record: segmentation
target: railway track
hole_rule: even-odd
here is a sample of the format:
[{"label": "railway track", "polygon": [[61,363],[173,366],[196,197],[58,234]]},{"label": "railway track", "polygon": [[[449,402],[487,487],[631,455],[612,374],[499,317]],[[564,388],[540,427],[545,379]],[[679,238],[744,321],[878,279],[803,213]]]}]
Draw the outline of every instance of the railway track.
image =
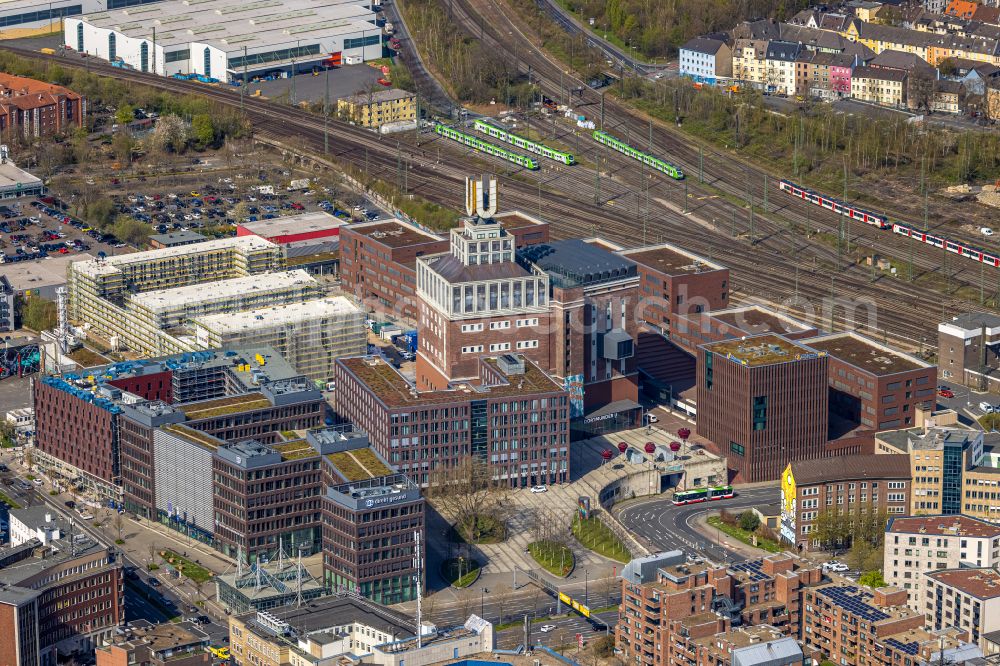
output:
[{"label": "railway track", "polygon": [[[649,211],[648,220],[613,203],[624,200],[636,177],[633,169],[621,168],[623,182],[608,179],[605,205],[595,209],[592,190],[581,170],[563,169],[554,171],[548,168],[536,174],[519,170],[511,171],[503,182],[505,207],[533,211],[541,200],[556,237],[578,236],[591,230],[629,247],[639,244],[638,229],[645,225],[648,241],[658,237],[676,242],[702,254],[711,256],[733,268],[733,291],[775,303],[793,297],[819,305],[841,289],[850,294],[870,294],[878,309],[879,323],[869,328],[841,312],[831,314],[836,328],[861,328],[879,337],[890,328],[892,340],[916,347],[921,338],[932,339],[935,313],[914,314],[905,285],[894,285],[891,291],[873,288],[861,271],[850,269],[830,280],[818,262],[828,260],[817,253],[811,267],[799,256],[809,245],[776,228],[770,232],[763,228],[760,242],[753,244],[745,236],[734,239],[722,229],[692,221],[723,204],[709,198],[697,216],[683,214],[677,205],[661,205]],[[434,161],[428,154],[434,143],[420,138],[400,143],[407,163],[421,162],[426,168],[409,171],[409,189],[434,202],[460,209],[465,175],[473,171],[497,166],[479,156],[455,159]],[[397,145],[365,130],[337,122],[330,122],[330,159],[359,166],[366,162],[372,172],[392,181],[397,170]],[[323,155],[324,137],[322,120],[304,110],[282,106],[280,116],[272,103],[247,97],[242,103],[257,133],[282,141],[294,133],[314,154]],[[105,75],[182,94],[202,94],[222,104],[240,108],[241,98],[232,90],[134,72],[91,63],[89,67]],[[650,196],[677,196],[658,181],[651,189]],[[40,57],[37,53],[21,49],[9,49],[30,57]],[[821,315],[820,324],[831,327],[826,315]],[[58,59],[63,66],[75,66],[64,59]],[[818,317],[801,316],[816,323]]]}]

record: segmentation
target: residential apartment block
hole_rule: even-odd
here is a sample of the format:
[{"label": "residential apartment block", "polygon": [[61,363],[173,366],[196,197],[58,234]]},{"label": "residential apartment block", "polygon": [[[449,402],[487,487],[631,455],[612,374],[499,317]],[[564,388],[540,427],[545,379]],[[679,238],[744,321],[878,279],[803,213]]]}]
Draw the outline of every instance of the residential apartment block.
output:
[{"label": "residential apartment block", "polygon": [[884,513],[890,516],[906,514],[910,505],[911,483],[909,457],[904,455],[851,455],[828,458],[796,461],[789,463],[781,477],[781,525],[780,532],[782,539],[802,550],[841,545],[821,543],[815,536],[817,522],[823,512],[836,512],[846,516],[862,513],[872,516]]},{"label": "residential apartment block", "polygon": [[925,515],[923,516],[891,517],[886,528],[883,571],[887,584],[909,591],[909,605],[918,612],[927,614],[928,622],[932,619],[926,604],[934,599],[928,596],[928,587],[923,574],[962,567],[993,567],[1000,564],[1000,525],[961,515]]},{"label": "residential apartment block", "polygon": [[374,90],[368,93],[362,93],[339,99],[337,105],[339,114],[351,121],[364,127],[378,128],[389,123],[404,122],[416,123],[417,119],[417,103],[416,94],[400,89],[390,89],[388,90]]},{"label": "residential apartment block", "polygon": [[64,87],[28,78],[2,73],[0,77],[0,132],[7,139],[15,133],[28,137],[50,136],[54,134],[67,134],[84,125],[87,108],[86,98]]},{"label": "residential apartment block", "polygon": [[923,612],[926,618],[928,628],[939,630],[953,627],[968,633],[973,643],[986,650],[987,646],[985,635],[1000,630],[1000,573],[994,568],[960,568],[940,570],[926,573],[924,582],[926,586]]},{"label": "residential apartment block", "polygon": [[851,96],[857,100],[885,106],[904,107],[907,102],[907,82],[908,74],[903,71],[862,66],[854,67],[851,79]]},{"label": "residential apartment block", "polygon": [[116,632],[109,642],[95,649],[96,666],[129,666],[135,664],[146,666],[209,666],[213,661],[212,656],[206,649],[211,643],[209,636],[192,621],[173,623],[153,624],[143,619],[132,619],[123,632]]},{"label": "residential apartment block", "polygon": [[732,51],[724,35],[717,37],[708,36],[694,38],[685,43],[679,50],[679,72],[681,76],[687,76],[692,78],[696,81],[713,84],[721,77],[728,77],[732,75]]},{"label": "residential apartment block", "polygon": [[1000,316],[988,313],[967,313],[955,316],[950,320],[938,324],[938,358],[942,379],[963,384],[981,391],[992,391],[1000,387],[1000,354],[995,343],[1000,342]]}]

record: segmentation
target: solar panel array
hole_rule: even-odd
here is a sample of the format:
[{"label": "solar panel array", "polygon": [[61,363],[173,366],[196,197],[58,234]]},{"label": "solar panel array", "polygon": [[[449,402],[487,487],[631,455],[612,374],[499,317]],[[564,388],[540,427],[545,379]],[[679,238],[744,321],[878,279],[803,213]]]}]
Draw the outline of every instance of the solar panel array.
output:
[{"label": "solar panel array", "polygon": [[914,656],[918,654],[919,644],[918,642],[914,641],[908,643],[904,643],[894,638],[890,638],[885,641],[886,645],[894,648],[901,653]]},{"label": "solar panel array", "polygon": [[874,597],[872,594],[862,591],[858,587],[848,586],[821,588],[818,593],[828,597],[833,604],[851,613],[864,620],[871,622],[877,622],[891,617],[865,601]]},{"label": "solar panel array", "polygon": [[762,560],[754,560],[737,563],[730,566],[731,568],[748,574],[751,582],[757,582],[768,579],[770,577],[762,572]]}]

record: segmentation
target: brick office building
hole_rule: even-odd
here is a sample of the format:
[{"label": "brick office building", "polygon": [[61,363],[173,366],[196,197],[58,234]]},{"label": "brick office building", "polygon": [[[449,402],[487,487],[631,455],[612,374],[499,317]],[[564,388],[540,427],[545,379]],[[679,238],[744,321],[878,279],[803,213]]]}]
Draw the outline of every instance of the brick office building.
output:
[{"label": "brick office building", "polygon": [[417,258],[418,329],[420,336],[417,358],[417,386],[423,390],[447,388],[450,382],[477,380],[481,357],[511,352],[522,354],[546,369],[550,364],[549,338],[543,333],[549,329],[549,277],[527,269],[515,261],[516,239],[495,219],[470,218],[450,233],[450,252]]},{"label": "brick office building", "polygon": [[417,319],[416,277],[415,262],[417,257],[446,251],[448,240],[398,220],[347,225],[340,228],[340,270],[343,290],[352,295],[366,307],[413,321]]},{"label": "brick office building", "polygon": [[640,280],[639,289],[639,318],[649,326],[672,338],[675,329],[674,316],[720,310],[728,307],[730,293],[728,268],[668,243],[619,251],[620,255],[637,263]]},{"label": "brick office building", "polygon": [[839,456],[789,462],[781,476],[781,522],[780,533],[783,539],[801,550],[810,550],[829,544],[820,544],[813,536],[819,515],[825,511],[837,511],[848,514],[864,511],[871,515],[884,512],[890,516],[908,514],[911,499],[912,485],[909,456],[901,454]]},{"label": "brick office building", "polygon": [[81,658],[91,655],[95,647],[111,636],[124,617],[122,561],[112,550],[89,539],[64,538],[43,546],[36,540],[7,551],[0,572],[0,633],[4,638],[0,643],[0,663],[37,666],[56,666],[57,658],[74,654]]},{"label": "brick office building", "polygon": [[49,136],[55,134],[65,134],[83,126],[86,113],[86,100],[80,95],[64,87],[24,77],[0,73],[0,132],[6,137],[15,131],[26,136]]},{"label": "brick office building", "polygon": [[670,332],[670,340],[679,347],[690,354],[696,354],[698,346],[706,343],[771,333],[777,334],[790,340],[800,340],[813,337],[819,333],[817,329],[784,314],[759,305],[751,305],[720,310],[674,315],[673,320],[674,324]]},{"label": "brick office building", "polygon": [[459,384],[447,390],[422,392],[394,368],[378,358],[350,358],[337,360],[335,403],[337,413],[369,434],[373,448],[395,467],[422,486],[433,483],[434,472],[454,467],[469,456],[491,467],[494,478],[510,480],[511,485],[522,486],[569,481],[569,409],[567,392],[536,366],[522,357],[506,355],[496,358],[480,359],[479,383]]},{"label": "brick office building", "polygon": [[811,338],[806,342],[811,348],[829,354],[830,409],[833,414],[870,430],[888,430],[908,427],[914,425],[916,408],[923,403],[936,401],[937,367],[852,332],[847,332]]},{"label": "brick office building", "polygon": [[730,469],[745,483],[777,479],[789,461],[813,458],[824,455],[828,432],[828,403],[827,356],[774,333],[707,344],[698,347],[697,382],[697,432],[717,445],[720,454],[727,457]]},{"label": "brick office building", "polygon": [[1000,384],[1000,376],[997,372],[1000,367],[1000,354],[996,343],[1000,343],[1000,316],[989,313],[965,313],[954,317],[950,320],[938,324],[938,361],[942,380],[954,381],[981,391],[995,391]]}]

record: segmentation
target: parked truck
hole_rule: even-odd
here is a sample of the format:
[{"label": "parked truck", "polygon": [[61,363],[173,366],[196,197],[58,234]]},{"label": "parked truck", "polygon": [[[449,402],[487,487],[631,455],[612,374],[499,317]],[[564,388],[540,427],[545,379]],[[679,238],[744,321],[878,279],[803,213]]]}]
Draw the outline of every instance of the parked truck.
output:
[{"label": "parked truck", "polygon": [[310,184],[310,179],[307,178],[303,179],[299,179],[291,180],[286,190],[290,192],[295,191],[300,191],[308,189]]}]

